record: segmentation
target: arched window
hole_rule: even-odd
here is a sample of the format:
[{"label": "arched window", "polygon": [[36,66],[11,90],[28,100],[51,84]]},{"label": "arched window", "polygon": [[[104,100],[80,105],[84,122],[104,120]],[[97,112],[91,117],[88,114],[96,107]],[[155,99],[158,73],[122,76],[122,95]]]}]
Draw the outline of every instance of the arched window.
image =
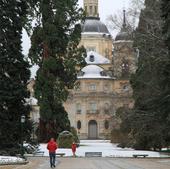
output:
[{"label": "arched window", "polygon": [[105,91],[109,91],[110,87],[109,84],[104,84],[103,89]]},{"label": "arched window", "polygon": [[107,110],[109,109],[109,103],[105,103],[104,105],[104,109]]},{"label": "arched window", "polygon": [[129,64],[128,60],[124,59],[123,58],[121,66],[122,70],[122,76],[125,77],[129,75]]},{"label": "arched window", "polygon": [[81,121],[79,121],[81,120],[77,121],[77,129],[79,129],[80,131],[81,127]]},{"label": "arched window", "polygon": [[105,129],[109,129],[109,121],[107,120],[105,120],[104,125]]},{"label": "arched window", "polygon": [[95,15],[97,15],[97,6],[95,6]]},{"label": "arched window", "polygon": [[90,5],[89,10],[90,15],[94,14],[93,13],[93,7],[91,6]]},{"label": "arched window", "polygon": [[81,113],[81,104],[80,103],[76,103],[76,111],[77,113]]}]

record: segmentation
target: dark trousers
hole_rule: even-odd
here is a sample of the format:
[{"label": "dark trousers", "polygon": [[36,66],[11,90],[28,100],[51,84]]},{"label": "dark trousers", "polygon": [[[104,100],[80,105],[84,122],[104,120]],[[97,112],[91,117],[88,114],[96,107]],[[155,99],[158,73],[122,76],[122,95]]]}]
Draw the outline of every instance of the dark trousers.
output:
[{"label": "dark trousers", "polygon": [[51,167],[55,166],[55,152],[50,153],[52,152],[49,153],[50,159],[50,163]]}]

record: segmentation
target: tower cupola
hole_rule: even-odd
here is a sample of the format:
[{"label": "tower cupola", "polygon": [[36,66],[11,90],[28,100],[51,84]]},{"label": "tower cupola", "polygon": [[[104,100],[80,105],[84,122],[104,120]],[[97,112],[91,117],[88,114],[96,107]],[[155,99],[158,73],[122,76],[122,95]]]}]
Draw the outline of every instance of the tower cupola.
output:
[{"label": "tower cupola", "polygon": [[126,12],[127,11],[123,10],[123,22],[122,27],[120,31],[117,35],[115,39],[116,41],[123,40],[131,40],[132,39],[132,35],[128,30],[126,22]]},{"label": "tower cupola", "polygon": [[84,0],[84,9],[86,13],[86,16],[89,17],[99,17],[98,8],[98,0]]}]

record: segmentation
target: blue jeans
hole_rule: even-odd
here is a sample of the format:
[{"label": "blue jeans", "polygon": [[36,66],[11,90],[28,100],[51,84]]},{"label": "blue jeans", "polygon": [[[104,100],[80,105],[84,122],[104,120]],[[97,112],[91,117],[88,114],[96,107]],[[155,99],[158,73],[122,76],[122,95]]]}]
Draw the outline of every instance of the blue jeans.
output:
[{"label": "blue jeans", "polygon": [[51,152],[49,153],[50,159],[50,163],[51,167],[55,166],[55,152]]}]

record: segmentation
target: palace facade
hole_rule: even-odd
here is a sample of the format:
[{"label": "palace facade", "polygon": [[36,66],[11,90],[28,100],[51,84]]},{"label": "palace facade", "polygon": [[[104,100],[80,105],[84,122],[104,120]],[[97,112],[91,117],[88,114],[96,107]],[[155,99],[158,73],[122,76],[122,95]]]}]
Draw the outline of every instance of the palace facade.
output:
[{"label": "palace facade", "polygon": [[69,92],[70,94],[66,102],[64,105],[67,112],[72,126],[76,128],[80,139],[104,139],[109,138],[110,133],[112,128],[117,127],[116,120],[114,123],[114,118],[116,110],[121,107],[133,107],[132,90],[129,81],[130,74],[134,72],[136,68],[136,56],[133,47],[133,43],[131,34],[129,34],[126,25],[125,10],[123,16],[124,18],[121,30],[117,35],[115,39],[113,39],[107,28],[105,24],[100,21],[98,10],[98,0],[84,0],[84,8],[86,12],[86,19],[82,27],[82,36],[80,44],[86,48],[87,53],[87,57],[85,58],[87,65],[81,70],[77,76],[77,84],[75,88]]}]

